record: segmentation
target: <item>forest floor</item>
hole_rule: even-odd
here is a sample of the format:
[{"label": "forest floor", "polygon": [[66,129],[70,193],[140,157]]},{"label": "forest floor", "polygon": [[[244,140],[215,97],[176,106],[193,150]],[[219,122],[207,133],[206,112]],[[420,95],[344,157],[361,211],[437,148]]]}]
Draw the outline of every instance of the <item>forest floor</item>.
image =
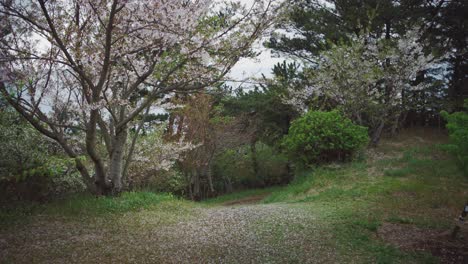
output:
[{"label": "forest floor", "polygon": [[87,196],[79,196],[43,205],[18,207],[13,210],[0,210],[0,263],[439,263],[468,263],[468,231],[464,228],[459,239],[451,240],[449,234],[468,195],[468,180],[456,167],[452,158],[440,150],[439,144],[445,142],[445,136],[435,131],[420,130],[407,132],[390,140],[384,140],[379,148],[370,150],[359,160],[346,164],[334,164],[301,174],[288,186],[241,192],[220,197],[200,203],[194,203],[168,195],[143,192],[124,193],[120,198],[98,198]]}]

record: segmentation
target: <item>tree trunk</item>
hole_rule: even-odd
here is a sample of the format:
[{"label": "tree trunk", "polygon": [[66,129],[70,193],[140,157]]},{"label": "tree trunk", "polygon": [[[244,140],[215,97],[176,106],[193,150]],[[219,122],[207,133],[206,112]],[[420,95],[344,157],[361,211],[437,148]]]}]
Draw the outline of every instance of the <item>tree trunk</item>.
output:
[{"label": "tree trunk", "polygon": [[212,173],[211,162],[209,162],[206,167],[206,173],[208,180],[210,191],[212,195],[215,191],[212,178]]},{"label": "tree trunk", "polygon": [[381,136],[385,123],[383,119],[380,122],[379,126],[376,128],[372,135],[371,140],[371,146],[377,146],[380,140]]},{"label": "tree trunk", "polygon": [[113,143],[112,154],[110,158],[109,171],[109,178],[111,182],[112,192],[114,195],[118,194],[122,191],[123,185],[122,177],[123,175],[124,151],[125,145],[127,138],[127,130],[125,127],[120,130],[116,132],[115,138],[113,139]]},{"label": "tree trunk", "polygon": [[96,138],[97,134],[97,122],[99,117],[99,113],[97,110],[93,110],[90,115],[90,119],[87,125],[86,138],[86,150],[89,156],[94,163],[95,171],[95,176],[94,174],[97,195],[109,195],[111,187],[107,178],[106,177],[106,173],[103,161],[98,153],[97,148]]},{"label": "tree trunk", "polygon": [[200,189],[200,175],[199,173],[195,168],[192,173],[193,192],[193,197],[192,199],[196,201],[200,201],[201,200]]},{"label": "tree trunk", "polygon": [[360,112],[358,112],[357,114],[356,112],[356,116],[355,114],[357,121],[358,125],[362,125],[361,126],[363,125],[362,116]]},{"label": "tree trunk", "polygon": [[453,72],[448,91],[449,98],[453,100],[454,104],[454,111],[462,111],[465,97],[464,90],[463,83],[466,78],[466,73],[462,70],[463,58],[461,55],[457,55],[453,61]]},{"label": "tree trunk", "polygon": [[192,201],[193,199],[192,182],[192,178],[190,174],[191,173],[185,172],[184,173],[186,180],[188,188],[188,196]]},{"label": "tree trunk", "polygon": [[258,163],[257,156],[256,145],[256,141],[257,140],[253,139],[250,144],[250,148],[252,157],[252,165],[255,177],[259,176],[258,175]]},{"label": "tree trunk", "polygon": [[400,115],[396,115],[394,122],[392,125],[391,131],[391,135],[392,137],[397,135],[398,130],[400,126]]},{"label": "tree trunk", "polygon": [[232,193],[233,191],[232,183],[230,179],[231,178],[225,178],[225,192],[228,193]]},{"label": "tree trunk", "polygon": [[127,152],[127,157],[125,161],[124,162],[122,176],[122,181],[126,181],[129,167],[132,161],[133,156],[138,138],[141,131],[144,125],[145,120],[148,115],[150,108],[151,107],[148,107],[145,112],[135,132],[135,133],[134,137],[133,137],[129,148]]},{"label": "tree trunk", "polygon": [[286,165],[287,177],[287,181],[282,183],[286,184],[292,181],[293,180],[294,180],[295,175],[293,166],[292,162],[288,159]]},{"label": "tree trunk", "polygon": [[111,187],[108,180],[107,179],[106,175],[99,169],[99,165],[94,164],[95,172],[94,176],[95,182],[95,194],[98,195],[110,195],[111,191]]}]

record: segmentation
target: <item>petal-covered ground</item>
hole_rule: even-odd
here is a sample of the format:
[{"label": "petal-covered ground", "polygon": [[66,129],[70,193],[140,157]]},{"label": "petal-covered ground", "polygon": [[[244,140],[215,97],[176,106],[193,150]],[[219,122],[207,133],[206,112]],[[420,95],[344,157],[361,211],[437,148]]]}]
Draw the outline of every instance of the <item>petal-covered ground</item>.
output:
[{"label": "petal-covered ground", "polygon": [[10,231],[0,233],[0,255],[3,262],[10,263],[160,263],[308,263],[335,263],[337,259],[331,244],[331,235],[316,222],[312,213],[302,207],[283,204],[260,204],[254,205],[219,206],[213,207],[199,207],[172,217],[170,222],[151,211],[144,211],[107,218],[59,219],[43,216],[36,216],[33,222]]}]

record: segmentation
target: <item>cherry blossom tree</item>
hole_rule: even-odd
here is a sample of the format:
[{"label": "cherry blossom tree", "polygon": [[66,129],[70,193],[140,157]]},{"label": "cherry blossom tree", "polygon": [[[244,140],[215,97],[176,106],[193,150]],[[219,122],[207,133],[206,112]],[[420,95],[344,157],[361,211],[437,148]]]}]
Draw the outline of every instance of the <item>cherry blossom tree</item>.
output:
[{"label": "cherry blossom tree", "polygon": [[130,165],[129,170],[125,179],[129,185],[140,185],[147,184],[151,178],[163,171],[170,171],[176,162],[182,160],[186,152],[190,151],[201,146],[201,144],[196,145],[189,141],[185,140],[185,136],[175,140],[169,141],[165,139],[165,134],[167,126],[167,122],[163,122],[152,126],[142,136],[138,137],[138,142],[135,146],[132,162]]},{"label": "cherry blossom tree", "polygon": [[249,55],[251,44],[273,23],[275,11],[281,6],[273,4],[273,0],[256,0],[249,7],[235,2],[200,0],[78,0],[48,1],[0,0],[0,16],[2,23],[2,33],[0,43],[0,90],[3,97],[29,122],[41,133],[59,143],[66,153],[75,160],[76,166],[87,185],[97,193],[106,195],[118,193],[122,190],[124,173],[133,152],[129,150],[129,129],[137,126],[136,118],[149,112],[154,103],[175,93],[187,93],[211,86],[222,80],[224,76],[241,57]]},{"label": "cherry blossom tree", "polygon": [[386,125],[393,126],[397,122],[403,109],[408,106],[404,105],[404,92],[410,90],[420,90],[425,88],[426,82],[415,83],[417,75],[430,67],[434,59],[431,55],[427,55],[423,52],[423,48],[418,41],[418,30],[411,30],[396,40],[378,40],[363,36],[354,40],[348,45],[336,45],[329,50],[321,53],[317,68],[306,68],[304,72],[310,84],[301,89],[295,87],[289,88],[289,95],[286,101],[296,107],[299,111],[306,112],[312,97],[318,97],[333,101],[334,105],[341,107],[344,113],[361,125],[366,125],[370,128],[372,144],[377,144],[383,129]]}]

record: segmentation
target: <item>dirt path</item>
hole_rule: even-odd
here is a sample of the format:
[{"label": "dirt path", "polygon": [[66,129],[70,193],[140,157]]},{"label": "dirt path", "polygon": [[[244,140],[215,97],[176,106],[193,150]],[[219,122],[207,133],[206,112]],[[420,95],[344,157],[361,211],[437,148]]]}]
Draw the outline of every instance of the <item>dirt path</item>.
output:
[{"label": "dirt path", "polygon": [[[316,263],[333,262],[334,258],[320,250],[324,240],[323,234],[313,224],[313,217],[301,209],[279,204],[272,205],[244,205],[233,207],[218,207],[205,210],[197,219],[172,226],[161,230],[161,234],[166,242],[165,248],[169,250],[159,253],[164,254],[164,258],[177,263],[183,262],[188,259],[204,262],[232,263]],[[254,202],[258,197],[252,198],[241,202]],[[239,200],[236,204],[241,204]]]},{"label": "dirt path", "polygon": [[235,200],[226,202],[222,204],[223,206],[242,205],[255,204],[259,202],[269,195],[271,193],[265,193],[263,194],[255,195],[247,197],[240,199]]},{"label": "dirt path", "polygon": [[150,212],[142,212],[137,215],[131,215],[105,221],[68,222],[59,219],[39,221],[8,234],[0,234],[5,243],[0,243],[0,263],[84,263],[332,263],[336,262],[335,252],[326,245],[331,238],[314,220],[314,216],[302,208],[279,204],[259,204],[227,207],[196,208],[193,216],[189,218],[184,217],[178,222],[170,224],[158,224],[155,215]]}]

